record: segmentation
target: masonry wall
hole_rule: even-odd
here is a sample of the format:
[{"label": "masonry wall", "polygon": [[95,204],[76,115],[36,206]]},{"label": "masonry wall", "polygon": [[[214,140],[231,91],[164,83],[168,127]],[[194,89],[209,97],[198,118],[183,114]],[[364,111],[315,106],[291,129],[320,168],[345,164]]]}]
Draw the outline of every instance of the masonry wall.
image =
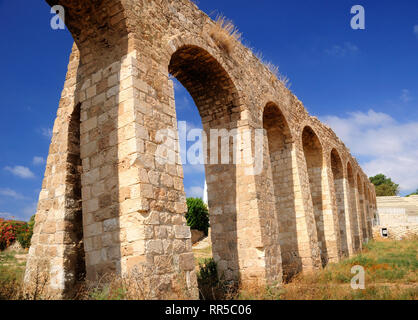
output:
[{"label": "masonry wall", "polygon": [[[75,40],[66,81],[58,113],[36,219],[36,226],[25,279],[28,284],[33,283],[38,269],[49,276],[49,287],[63,297],[74,287],[84,251],[86,279],[94,281],[108,272],[124,277],[137,271],[149,290],[149,298],[162,298],[174,291],[179,276],[191,298],[197,298],[197,286],[189,230],[185,221],[186,203],[181,162],[166,163],[168,157],[179,159],[177,133],[169,137],[168,150],[163,155],[156,152],[162,140],[157,134],[160,129],[177,129],[172,77],[176,77],[188,90],[196,102],[206,133],[211,129],[244,130],[269,129],[263,151],[264,165],[260,174],[248,174],[251,165],[211,164],[205,166],[212,233],[213,253],[220,275],[228,280],[276,284],[294,269],[301,271],[315,270],[330,261],[338,261],[347,253],[353,253],[372,236],[366,222],[370,220],[373,200],[366,201],[364,195],[375,191],[356,161],[332,130],[307,113],[301,102],[261,63],[249,49],[237,42],[228,51],[211,34],[215,23],[189,0],[119,1],[51,1],[50,5],[61,4],[66,7],[66,23]],[[331,151],[341,159],[342,174],[336,180],[332,170]],[[76,152],[78,142],[74,135],[78,130],[71,125],[74,112],[79,112],[80,152]],[[239,149],[255,156],[253,136],[250,141],[243,141]],[[282,122],[266,124],[266,116],[272,109]],[[355,180],[346,188],[348,164]],[[53,261],[53,265],[42,265],[41,260]]]}]

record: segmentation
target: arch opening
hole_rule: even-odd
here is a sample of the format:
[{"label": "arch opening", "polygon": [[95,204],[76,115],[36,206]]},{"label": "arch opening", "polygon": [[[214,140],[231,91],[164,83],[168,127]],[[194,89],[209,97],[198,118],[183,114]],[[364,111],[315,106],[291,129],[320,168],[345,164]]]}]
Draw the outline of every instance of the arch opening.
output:
[{"label": "arch opening", "polygon": [[293,142],[290,130],[283,114],[275,103],[269,103],[264,107],[263,120],[263,126],[265,131],[267,143],[264,143],[265,148],[269,148],[266,153],[269,170],[267,174],[271,186],[273,191],[272,199],[273,199],[278,222],[279,241],[281,250],[282,261],[284,280],[287,281],[296,274],[301,271],[302,264],[298,246],[296,212],[295,205],[292,156]]},{"label": "arch opening", "polygon": [[337,150],[333,149],[331,152],[331,166],[333,175],[334,187],[336,202],[339,224],[339,228],[341,243],[341,249],[344,256],[349,256],[348,243],[348,237],[346,215],[345,207],[346,209],[345,196],[345,184],[343,166],[341,158]]},{"label": "arch opening", "polygon": [[328,255],[324,229],[324,220],[323,211],[324,207],[323,198],[323,184],[322,180],[323,170],[323,150],[319,139],[315,132],[309,127],[305,127],[302,134],[302,141],[305,158],[309,180],[310,191],[312,200],[313,209],[315,220],[318,239],[318,243],[321,253],[321,259],[324,267],[328,262]]},{"label": "arch opening", "polygon": [[[229,137],[229,164],[223,164],[222,157],[221,136],[218,136],[218,147],[217,153],[212,155],[207,146],[211,146],[211,130],[230,130],[235,128],[240,116],[239,104],[237,100],[238,94],[231,79],[225,70],[215,58],[205,50],[196,46],[189,45],[179,48],[172,56],[168,68],[169,74],[178,80],[188,92],[194,101],[199,112],[204,134],[206,138],[206,145],[202,146],[207,188],[207,197],[210,219],[212,247],[212,253],[218,267],[218,276],[227,280],[240,281],[240,274],[238,258],[237,235],[237,174],[234,162],[234,140],[232,136]],[[183,164],[189,164],[188,159],[182,159]],[[218,160],[213,163],[214,157]]]}]

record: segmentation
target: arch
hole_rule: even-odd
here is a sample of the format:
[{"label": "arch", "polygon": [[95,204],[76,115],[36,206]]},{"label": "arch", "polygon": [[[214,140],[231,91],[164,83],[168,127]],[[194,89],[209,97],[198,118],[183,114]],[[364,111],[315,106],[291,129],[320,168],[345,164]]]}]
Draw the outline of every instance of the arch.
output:
[{"label": "arch", "polygon": [[361,248],[360,233],[359,226],[358,213],[358,209],[356,195],[356,187],[352,164],[349,161],[347,164],[347,175],[349,186],[349,196],[351,207],[350,217],[352,224],[352,229],[354,240],[354,250],[358,252]]},{"label": "arch", "polygon": [[359,208],[358,212],[360,225],[361,235],[362,242],[367,241],[367,231],[365,217],[365,197],[362,180],[360,176],[360,173],[357,174],[357,185],[359,197]]},{"label": "arch", "polygon": [[172,54],[169,64],[168,71],[173,76],[187,89],[194,100],[201,116],[204,127],[211,121],[210,128],[228,123],[231,119],[238,120],[240,115],[238,93],[234,84],[230,77],[222,66],[209,52],[204,49],[194,45],[184,45]]},{"label": "arch", "polygon": [[267,143],[263,143],[267,149],[267,165],[269,168],[267,175],[273,188],[274,207],[277,215],[279,238],[282,260],[283,272],[285,280],[287,280],[300,271],[302,267],[300,254],[299,253],[296,214],[295,204],[292,151],[293,147],[293,139],[286,119],[276,103],[270,102],[265,105],[263,116],[263,127],[265,131]]},{"label": "arch", "polygon": [[[208,150],[205,168],[211,229],[212,249],[214,258],[217,263],[219,276],[227,280],[241,280],[238,250],[237,203],[237,187],[237,169],[233,162],[235,149],[229,140],[229,164],[222,164],[220,157],[223,151],[219,146],[220,136],[218,141],[211,142],[212,129],[234,129],[240,117],[240,111],[237,107],[238,101],[238,96],[236,88],[228,74],[218,61],[206,50],[195,45],[183,45],[172,54],[168,67],[168,72],[180,82],[190,94],[198,109],[207,139],[207,147],[214,143],[218,145],[218,151],[213,154]],[[249,241],[243,237],[243,241]],[[249,242],[246,247],[250,247]]]},{"label": "arch", "polygon": [[334,148],[331,152],[331,166],[332,170],[336,203],[338,216],[340,236],[341,242],[341,248],[343,255],[347,256],[349,255],[348,242],[348,234],[346,218],[346,214],[349,215],[345,211],[346,206],[345,199],[345,185],[343,164],[340,156],[337,150]]},{"label": "arch", "polygon": [[318,239],[318,243],[321,253],[322,264],[326,265],[328,261],[328,255],[327,246],[324,229],[324,219],[323,212],[324,208],[323,197],[323,185],[322,176],[324,167],[323,154],[323,148],[317,135],[310,126],[306,126],[302,132],[302,142],[303,148],[309,180],[310,191],[316,226]]}]

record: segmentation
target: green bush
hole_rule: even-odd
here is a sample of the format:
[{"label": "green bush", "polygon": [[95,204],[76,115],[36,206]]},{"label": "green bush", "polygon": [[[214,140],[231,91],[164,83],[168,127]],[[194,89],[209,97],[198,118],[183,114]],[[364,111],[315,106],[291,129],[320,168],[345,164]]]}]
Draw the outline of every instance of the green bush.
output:
[{"label": "green bush", "polygon": [[209,221],[209,214],[208,209],[206,205],[201,198],[188,198],[187,203],[188,211],[186,215],[187,223],[192,229],[198,230],[204,232],[206,236],[208,235]]},{"label": "green bush", "polygon": [[198,281],[199,280],[200,281],[212,283],[216,283],[218,281],[217,266],[215,261],[211,258],[212,259],[206,259],[199,263]]},{"label": "green bush", "polygon": [[16,241],[18,241],[23,248],[30,248],[30,241],[33,233],[34,221],[34,215],[28,223],[19,221],[7,220],[0,219],[0,251],[5,249]]}]

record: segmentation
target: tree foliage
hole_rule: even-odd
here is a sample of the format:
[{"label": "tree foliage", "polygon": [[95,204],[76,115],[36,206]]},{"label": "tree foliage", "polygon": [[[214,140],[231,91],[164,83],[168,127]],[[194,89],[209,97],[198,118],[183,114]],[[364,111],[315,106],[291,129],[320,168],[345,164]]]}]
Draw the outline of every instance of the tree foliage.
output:
[{"label": "tree foliage", "polygon": [[415,192],[407,196],[407,197],[411,196],[418,195],[418,188]]},{"label": "tree foliage", "polygon": [[391,178],[386,177],[384,174],[379,174],[373,177],[370,177],[370,181],[375,185],[376,189],[376,196],[395,196],[399,194],[399,185],[392,181]]},{"label": "tree foliage", "polygon": [[209,214],[208,209],[206,205],[201,198],[188,198],[187,201],[188,213],[187,211],[186,217],[188,226],[189,226],[193,229],[201,231],[208,235],[209,221]]}]

